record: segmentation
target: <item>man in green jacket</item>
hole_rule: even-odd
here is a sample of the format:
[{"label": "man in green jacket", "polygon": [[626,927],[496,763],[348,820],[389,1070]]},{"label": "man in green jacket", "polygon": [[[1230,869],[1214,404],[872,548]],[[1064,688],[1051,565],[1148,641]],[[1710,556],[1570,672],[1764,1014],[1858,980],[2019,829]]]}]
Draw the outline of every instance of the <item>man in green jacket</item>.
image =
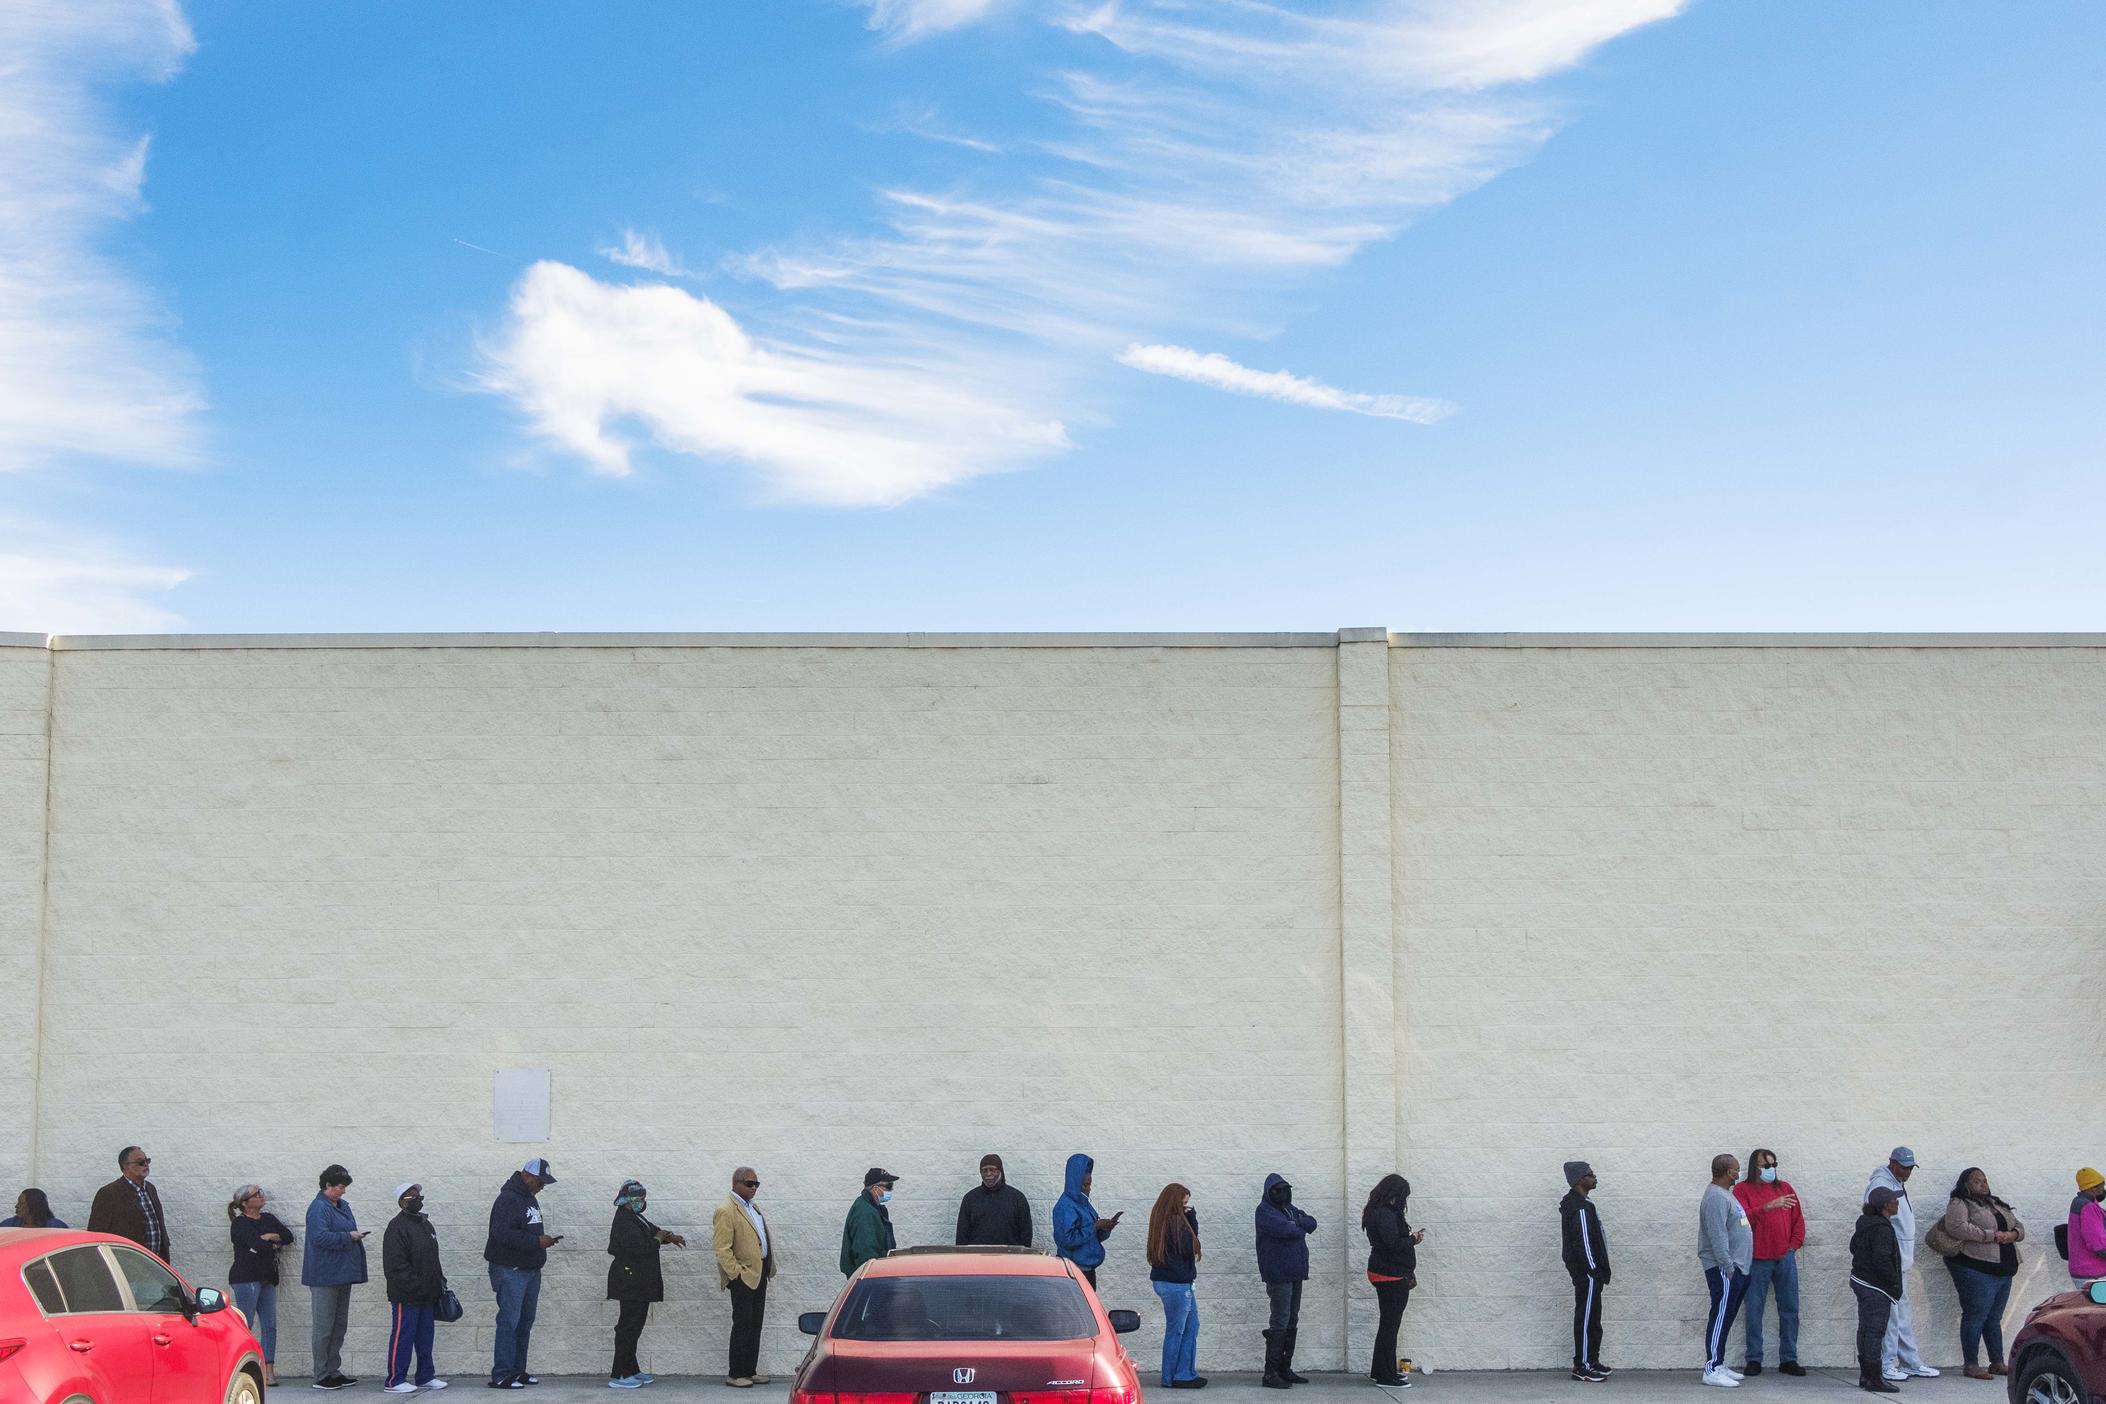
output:
[{"label": "man in green jacket", "polygon": [[885,1205],[890,1201],[897,1176],[880,1168],[872,1168],[866,1173],[863,1191],[849,1209],[844,1226],[839,1266],[845,1277],[851,1275],[864,1263],[884,1256],[895,1247],[894,1231]]}]

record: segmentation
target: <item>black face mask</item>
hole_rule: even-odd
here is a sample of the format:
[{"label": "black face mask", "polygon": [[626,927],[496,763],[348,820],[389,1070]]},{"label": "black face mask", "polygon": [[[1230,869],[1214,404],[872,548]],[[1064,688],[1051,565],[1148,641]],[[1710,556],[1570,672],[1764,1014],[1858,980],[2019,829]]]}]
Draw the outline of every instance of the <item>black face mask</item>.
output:
[{"label": "black face mask", "polygon": [[407,1196],[401,1202],[405,1210],[413,1215],[421,1213],[425,1202],[423,1196]]},{"label": "black face mask", "polygon": [[1285,1206],[1291,1202],[1291,1186],[1283,1184],[1274,1187],[1269,1193],[1270,1200],[1276,1205]]}]

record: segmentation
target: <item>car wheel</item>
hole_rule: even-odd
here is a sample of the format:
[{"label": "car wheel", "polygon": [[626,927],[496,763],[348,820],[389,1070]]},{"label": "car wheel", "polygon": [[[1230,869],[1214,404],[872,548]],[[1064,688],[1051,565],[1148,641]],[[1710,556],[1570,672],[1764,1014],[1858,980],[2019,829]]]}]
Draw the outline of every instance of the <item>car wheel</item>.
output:
[{"label": "car wheel", "polygon": [[237,1371],[230,1380],[225,1396],[225,1404],[262,1404],[263,1390],[255,1377],[245,1371]]},{"label": "car wheel", "polygon": [[2085,1404],[2085,1395],[2071,1368],[2058,1354],[2045,1351],[2027,1364],[2020,1380],[2019,1397],[2026,1404]]}]

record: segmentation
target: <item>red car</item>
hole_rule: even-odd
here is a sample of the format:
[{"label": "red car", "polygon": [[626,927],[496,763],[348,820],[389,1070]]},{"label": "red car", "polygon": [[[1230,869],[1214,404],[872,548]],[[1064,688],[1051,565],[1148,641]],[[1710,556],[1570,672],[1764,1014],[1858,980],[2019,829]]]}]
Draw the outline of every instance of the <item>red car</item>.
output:
[{"label": "red car", "polygon": [[0,1229],[0,1400],[24,1404],[260,1404],[265,1396],[260,1348],[224,1293],[214,1288],[195,1289],[152,1253],[121,1237],[70,1230]]},{"label": "red car", "polygon": [[1142,1404],[1137,1369],[1116,1336],[1140,1328],[1135,1311],[1106,1311],[1072,1264],[1026,1249],[916,1249],[898,1250],[858,1269],[830,1311],[800,1314],[799,1329],[816,1337],[792,1384],[791,1404]]},{"label": "red car", "polygon": [[2106,1282],[2093,1282],[2088,1289],[2063,1291],[2035,1306],[2011,1343],[2008,1359],[2010,1370],[2008,1392],[2010,1404],[2090,1404],[2106,1398]]}]

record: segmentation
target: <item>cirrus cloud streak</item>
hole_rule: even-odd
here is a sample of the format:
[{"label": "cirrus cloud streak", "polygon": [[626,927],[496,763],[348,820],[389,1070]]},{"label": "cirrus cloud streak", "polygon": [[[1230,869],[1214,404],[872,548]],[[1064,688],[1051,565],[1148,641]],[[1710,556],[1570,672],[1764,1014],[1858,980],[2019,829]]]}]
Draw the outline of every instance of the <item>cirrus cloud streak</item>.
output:
[{"label": "cirrus cloud streak", "polygon": [[1140,371],[1175,378],[1232,393],[1306,407],[1430,425],[1455,413],[1457,406],[1446,400],[1397,394],[1348,391],[1284,371],[1260,371],[1238,363],[1218,353],[1202,353],[1179,345],[1130,345],[1118,358],[1121,364]]}]

